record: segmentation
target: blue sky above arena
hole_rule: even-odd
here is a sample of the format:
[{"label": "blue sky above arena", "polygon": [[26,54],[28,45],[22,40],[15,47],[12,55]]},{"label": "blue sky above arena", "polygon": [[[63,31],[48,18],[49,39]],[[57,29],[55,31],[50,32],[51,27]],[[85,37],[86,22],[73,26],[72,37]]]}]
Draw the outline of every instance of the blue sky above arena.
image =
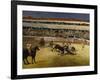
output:
[{"label": "blue sky above arena", "polygon": [[54,12],[47,12],[33,11],[23,11],[23,16],[32,16],[34,18],[58,18],[71,19],[77,19],[87,21],[89,21],[90,17],[89,14],[79,13],[68,13]]}]

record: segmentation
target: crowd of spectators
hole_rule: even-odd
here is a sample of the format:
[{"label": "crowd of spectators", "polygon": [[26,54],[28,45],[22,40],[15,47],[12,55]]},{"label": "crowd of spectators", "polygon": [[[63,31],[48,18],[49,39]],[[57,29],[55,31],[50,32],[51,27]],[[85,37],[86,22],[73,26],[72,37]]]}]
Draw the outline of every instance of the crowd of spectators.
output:
[{"label": "crowd of spectators", "polygon": [[85,30],[79,30],[65,29],[55,29],[45,28],[41,28],[27,27],[23,27],[23,35],[26,36],[37,36],[50,37],[57,37],[70,38],[74,38],[85,39],[89,40],[89,31]]}]

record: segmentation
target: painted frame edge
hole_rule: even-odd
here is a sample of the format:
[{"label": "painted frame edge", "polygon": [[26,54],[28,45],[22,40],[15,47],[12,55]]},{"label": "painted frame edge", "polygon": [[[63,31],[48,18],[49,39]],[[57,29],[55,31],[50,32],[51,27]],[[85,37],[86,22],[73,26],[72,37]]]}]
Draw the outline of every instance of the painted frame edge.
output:
[{"label": "painted frame edge", "polygon": [[[17,15],[16,10],[17,12],[17,7],[16,2],[12,1],[11,2],[11,79],[16,79],[17,73],[17,29],[16,31],[17,27]],[[13,54],[14,53],[16,54]]]},{"label": "painted frame edge", "polygon": [[[88,5],[72,4],[56,3],[39,2],[27,1],[11,1],[11,79],[18,79],[33,78],[38,78],[47,77],[51,77],[66,76],[71,76],[86,75],[95,74],[99,73],[96,71],[98,71],[97,64],[97,6],[95,5]],[[83,8],[90,9],[94,9],[94,15],[95,13],[94,20],[94,24],[95,22],[94,27],[95,27],[94,30],[94,34],[96,35],[94,39],[94,45],[95,43],[94,48],[94,54],[95,52],[94,59],[94,71],[89,71],[75,72],[59,73],[55,73],[43,74],[39,74],[31,75],[33,74],[23,75],[17,75],[17,5],[31,5],[44,6],[48,6],[53,7],[51,6],[56,7],[63,7],[78,8]]]}]

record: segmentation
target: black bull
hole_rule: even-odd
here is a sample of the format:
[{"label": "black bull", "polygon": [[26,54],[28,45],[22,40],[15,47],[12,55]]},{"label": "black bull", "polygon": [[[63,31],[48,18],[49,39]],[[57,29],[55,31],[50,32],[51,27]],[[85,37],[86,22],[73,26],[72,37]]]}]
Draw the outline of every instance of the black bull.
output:
[{"label": "black bull", "polygon": [[53,49],[52,52],[55,48],[57,51],[57,48],[60,52],[61,50],[61,54],[64,54],[64,47],[60,46],[61,45],[56,44]]},{"label": "black bull", "polygon": [[39,47],[35,46],[37,47],[32,48],[29,53],[29,50],[27,48],[23,49],[23,58],[24,64],[26,64],[25,61],[26,60],[29,65],[29,63],[27,59],[28,56],[31,56],[32,58],[32,65],[33,63],[33,59],[35,64],[35,61],[36,63],[35,58],[37,50],[40,50]]},{"label": "black bull", "polygon": [[57,44],[56,44],[53,49],[52,52],[55,48],[57,51],[57,49],[62,53],[60,54],[64,54],[64,51],[67,51],[67,53],[73,54],[75,53],[72,53],[76,51],[75,47],[71,47],[71,49],[69,49],[69,46],[63,46],[63,47]]}]

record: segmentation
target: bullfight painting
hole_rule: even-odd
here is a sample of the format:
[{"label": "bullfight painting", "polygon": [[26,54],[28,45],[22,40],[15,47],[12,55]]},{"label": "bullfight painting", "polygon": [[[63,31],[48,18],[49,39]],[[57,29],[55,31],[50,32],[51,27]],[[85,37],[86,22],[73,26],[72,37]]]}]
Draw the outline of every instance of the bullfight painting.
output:
[{"label": "bullfight painting", "polygon": [[22,63],[23,69],[38,68],[63,67],[67,67],[84,66],[89,66],[90,64],[90,15],[86,13],[70,13],[56,12],[30,11],[23,11],[22,15],[22,38],[23,42]]},{"label": "bullfight painting", "polygon": [[97,38],[97,6],[95,5],[70,4],[42,2],[26,1],[12,0],[11,3],[11,79],[19,79],[34,78],[53,77],[82,75],[97,74],[98,69],[97,68],[97,45],[98,47]]}]

